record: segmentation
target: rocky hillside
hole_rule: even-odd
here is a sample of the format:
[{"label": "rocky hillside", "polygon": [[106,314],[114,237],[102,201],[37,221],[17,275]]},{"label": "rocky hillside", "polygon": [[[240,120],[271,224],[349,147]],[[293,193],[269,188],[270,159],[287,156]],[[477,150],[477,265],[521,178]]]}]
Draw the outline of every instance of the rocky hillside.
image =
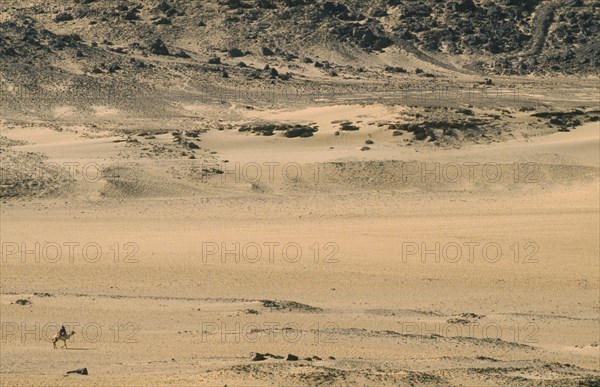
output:
[{"label": "rocky hillside", "polygon": [[[334,77],[365,80],[378,78],[384,69],[399,76],[406,72],[430,75],[395,58],[411,58],[430,67],[425,68],[485,75],[566,74],[595,74],[600,67],[600,3],[593,0],[409,0],[338,1],[322,0],[216,0],[198,1],[176,0],[67,0],[55,3],[40,0],[2,1],[0,5],[0,79],[5,90],[14,90],[15,84],[30,84],[30,89],[51,88],[47,79],[71,81],[84,78],[81,92],[102,94],[106,89],[113,98],[120,86],[127,84],[142,89],[153,90],[157,78],[162,83],[184,79],[187,85],[230,78],[240,81],[296,82]],[[140,78],[153,80],[145,84]]]}]

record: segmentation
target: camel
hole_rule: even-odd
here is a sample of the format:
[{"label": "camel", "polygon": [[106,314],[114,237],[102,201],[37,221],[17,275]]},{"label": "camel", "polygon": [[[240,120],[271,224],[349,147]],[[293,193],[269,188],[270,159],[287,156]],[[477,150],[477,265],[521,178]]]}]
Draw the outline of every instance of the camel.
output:
[{"label": "camel", "polygon": [[62,336],[58,333],[54,335],[52,342],[55,350],[57,348],[56,343],[60,340],[62,340],[64,342],[64,346],[63,344],[62,348],[66,348],[67,346],[66,341],[72,337],[75,333],[74,331],[70,331],[72,332],[70,334],[62,335]]}]

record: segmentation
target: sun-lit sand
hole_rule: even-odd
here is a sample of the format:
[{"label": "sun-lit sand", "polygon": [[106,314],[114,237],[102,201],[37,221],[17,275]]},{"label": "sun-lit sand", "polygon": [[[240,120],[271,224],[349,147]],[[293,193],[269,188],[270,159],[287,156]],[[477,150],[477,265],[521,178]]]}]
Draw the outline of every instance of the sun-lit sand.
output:
[{"label": "sun-lit sand", "polygon": [[[600,89],[598,77],[598,4],[590,0],[515,1],[485,0],[423,1],[357,0],[82,1],[0,0],[0,386],[17,386],[600,386]],[[62,325],[75,335],[53,348],[53,337]]]},{"label": "sun-lit sand", "polygon": [[[113,142],[113,137],[87,138],[83,132],[58,132],[40,128],[2,130],[8,138],[29,141],[14,149],[45,153],[49,162],[76,162],[69,196],[40,200],[4,201],[2,208],[3,384],[79,384],[79,380],[56,375],[55,369],[88,367],[90,384],[265,384],[261,376],[247,371],[250,352],[298,355],[308,368],[296,370],[289,362],[271,359],[254,372],[273,372],[273,383],[284,383],[292,372],[306,373],[307,383],[320,383],[341,372],[357,383],[389,383],[407,373],[427,374],[432,384],[440,374],[455,383],[484,384],[486,374],[468,370],[500,364],[498,380],[511,375],[510,367],[522,367],[533,374],[549,363],[558,372],[588,372],[597,366],[598,290],[598,126],[594,122],[572,132],[457,151],[383,149],[353,157],[347,156],[357,139],[341,144],[330,132],[305,143],[256,137],[242,144],[236,132],[210,132],[204,141],[228,162],[229,173],[176,184],[156,184],[154,177],[162,175],[161,165],[149,159],[124,177],[130,184],[121,185],[95,177],[96,166],[127,165],[116,157],[126,144]],[[69,323],[78,332],[66,351],[52,351],[50,340],[56,324]],[[510,176],[498,180],[475,165],[470,176],[466,164],[494,166]],[[524,166],[528,159],[535,166],[516,176],[512,162]],[[459,181],[447,165],[460,165],[465,174]],[[344,160],[345,168],[330,170],[323,166]],[[16,299],[30,299],[31,306],[15,305]],[[368,163],[398,163],[384,169]],[[328,141],[338,141],[330,151]],[[317,169],[324,173],[315,180]]]}]

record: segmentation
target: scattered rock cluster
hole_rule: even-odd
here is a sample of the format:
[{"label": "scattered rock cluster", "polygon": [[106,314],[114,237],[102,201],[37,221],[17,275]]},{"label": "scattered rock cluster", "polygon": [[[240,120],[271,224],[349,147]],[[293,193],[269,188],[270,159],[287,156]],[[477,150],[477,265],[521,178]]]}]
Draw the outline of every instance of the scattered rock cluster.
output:
[{"label": "scattered rock cluster", "polygon": [[478,131],[480,127],[489,124],[489,120],[473,118],[462,119],[457,117],[451,120],[421,120],[411,123],[398,123],[389,125],[388,129],[392,131],[393,136],[399,136],[406,132],[413,133],[416,140],[421,141],[428,139],[431,141],[435,141],[439,139],[440,135],[449,136],[456,136],[456,131],[464,131],[471,130]]},{"label": "scattered rock cluster", "polygon": [[[266,353],[262,354],[262,353],[255,352],[250,355],[251,361],[262,361],[266,360],[270,358],[272,359],[279,360],[285,359],[287,361],[299,361],[300,357],[296,355],[292,354],[288,354],[287,356],[283,356]],[[313,356],[311,357],[306,357],[301,360],[307,361],[320,361],[323,359],[318,356]],[[330,356],[327,360],[335,360],[335,357]]]},{"label": "scattered rock cluster", "polygon": [[586,122],[596,122],[600,121],[600,110],[586,111],[577,109],[570,111],[552,111],[535,113],[530,116],[547,120],[548,125],[559,127],[559,131],[570,131],[570,129],[581,125]]},{"label": "scattered rock cluster", "polygon": [[285,137],[289,138],[302,137],[304,138],[313,136],[318,130],[317,126],[298,124],[249,124],[241,126],[238,130],[240,132],[250,132],[259,135],[268,136],[272,136],[278,131],[283,133]]}]

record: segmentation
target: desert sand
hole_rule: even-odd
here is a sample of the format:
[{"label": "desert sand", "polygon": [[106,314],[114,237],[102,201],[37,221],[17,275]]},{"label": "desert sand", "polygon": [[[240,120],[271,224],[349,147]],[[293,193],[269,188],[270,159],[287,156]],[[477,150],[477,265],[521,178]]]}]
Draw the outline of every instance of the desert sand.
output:
[{"label": "desert sand", "polygon": [[[171,184],[156,177],[162,164],[151,160],[123,177],[124,183],[74,173],[67,197],[3,201],[2,208],[2,374],[3,384],[78,385],[81,379],[62,376],[66,369],[88,367],[87,385],[172,384],[176,385],[353,384],[513,384],[598,377],[598,126],[593,122],[570,133],[557,133],[526,142],[515,141],[457,151],[422,150],[403,153],[393,149],[347,156],[354,144],[330,151],[327,145],[250,138],[255,144],[241,144],[233,132],[208,133],[205,142],[229,163],[232,172],[202,180],[178,178]],[[32,151],[47,154],[50,162],[108,165],[125,164],[115,156],[125,147],[110,137],[86,138],[83,133],[55,132],[43,127],[3,130],[5,137],[29,143],[13,147],[18,152]],[[507,175],[515,161],[536,163],[531,182],[529,170],[517,179],[486,177],[476,164],[497,166]],[[414,177],[414,167],[443,171],[445,166],[473,162],[473,173],[458,181],[449,171]],[[65,350],[53,350],[50,341],[56,325],[65,323],[78,333]],[[299,356],[297,363],[274,358],[251,363],[252,352]],[[257,182],[249,166],[273,163],[260,169],[265,175]],[[333,171],[323,167],[334,161],[347,166]],[[323,169],[323,177],[316,181],[310,172]],[[308,177],[291,181],[299,169]],[[29,299],[30,305],[17,305],[16,299]],[[401,163],[383,168],[379,163]]]},{"label": "desert sand", "polygon": [[[596,75],[582,74],[495,74],[493,90],[482,84],[483,75],[458,67],[465,58],[452,55],[447,63],[405,48],[374,53],[356,49],[345,53],[329,40],[312,43],[324,60],[366,65],[364,72],[344,73],[334,79],[311,64],[247,54],[245,63],[260,70],[266,62],[294,72],[293,87],[279,89],[279,96],[268,95],[269,85],[243,82],[229,57],[225,66],[232,79],[222,79],[220,70],[200,82],[191,75],[195,59],[142,54],[131,57],[154,65],[150,73],[131,73],[129,68],[87,74],[88,65],[56,55],[57,77],[105,87],[97,94],[73,95],[73,89],[26,93],[12,87],[19,66],[12,63],[2,75],[4,91],[0,114],[0,243],[0,385],[5,386],[91,386],[438,385],[597,386],[600,381],[600,84]],[[89,27],[79,18],[56,25],[52,15],[73,9],[60,6],[50,14],[41,11],[38,22],[61,33],[78,32],[86,43],[108,35],[116,44],[84,52],[84,61],[113,59],[115,47],[126,47],[94,12],[89,15],[101,24]],[[191,5],[177,5],[187,13],[173,18],[176,41],[194,56],[207,54],[185,29],[196,26]],[[410,74],[383,76],[382,65],[396,63],[436,74],[432,79]],[[0,8],[4,20],[17,20],[44,5],[32,0],[21,8]],[[127,40],[156,4],[146,4],[141,21],[117,26]],[[52,338],[62,324],[76,335],[53,348]],[[451,83],[459,86],[459,93],[439,98],[438,91]],[[204,14],[209,25],[228,13],[212,14],[213,1]],[[39,79],[52,76],[36,61]],[[88,6],[95,10],[110,6],[101,0]],[[217,33],[210,44],[226,46]],[[405,92],[418,86],[432,94]],[[86,367],[88,375],[66,372]],[[265,19],[275,28],[278,19]]]}]

